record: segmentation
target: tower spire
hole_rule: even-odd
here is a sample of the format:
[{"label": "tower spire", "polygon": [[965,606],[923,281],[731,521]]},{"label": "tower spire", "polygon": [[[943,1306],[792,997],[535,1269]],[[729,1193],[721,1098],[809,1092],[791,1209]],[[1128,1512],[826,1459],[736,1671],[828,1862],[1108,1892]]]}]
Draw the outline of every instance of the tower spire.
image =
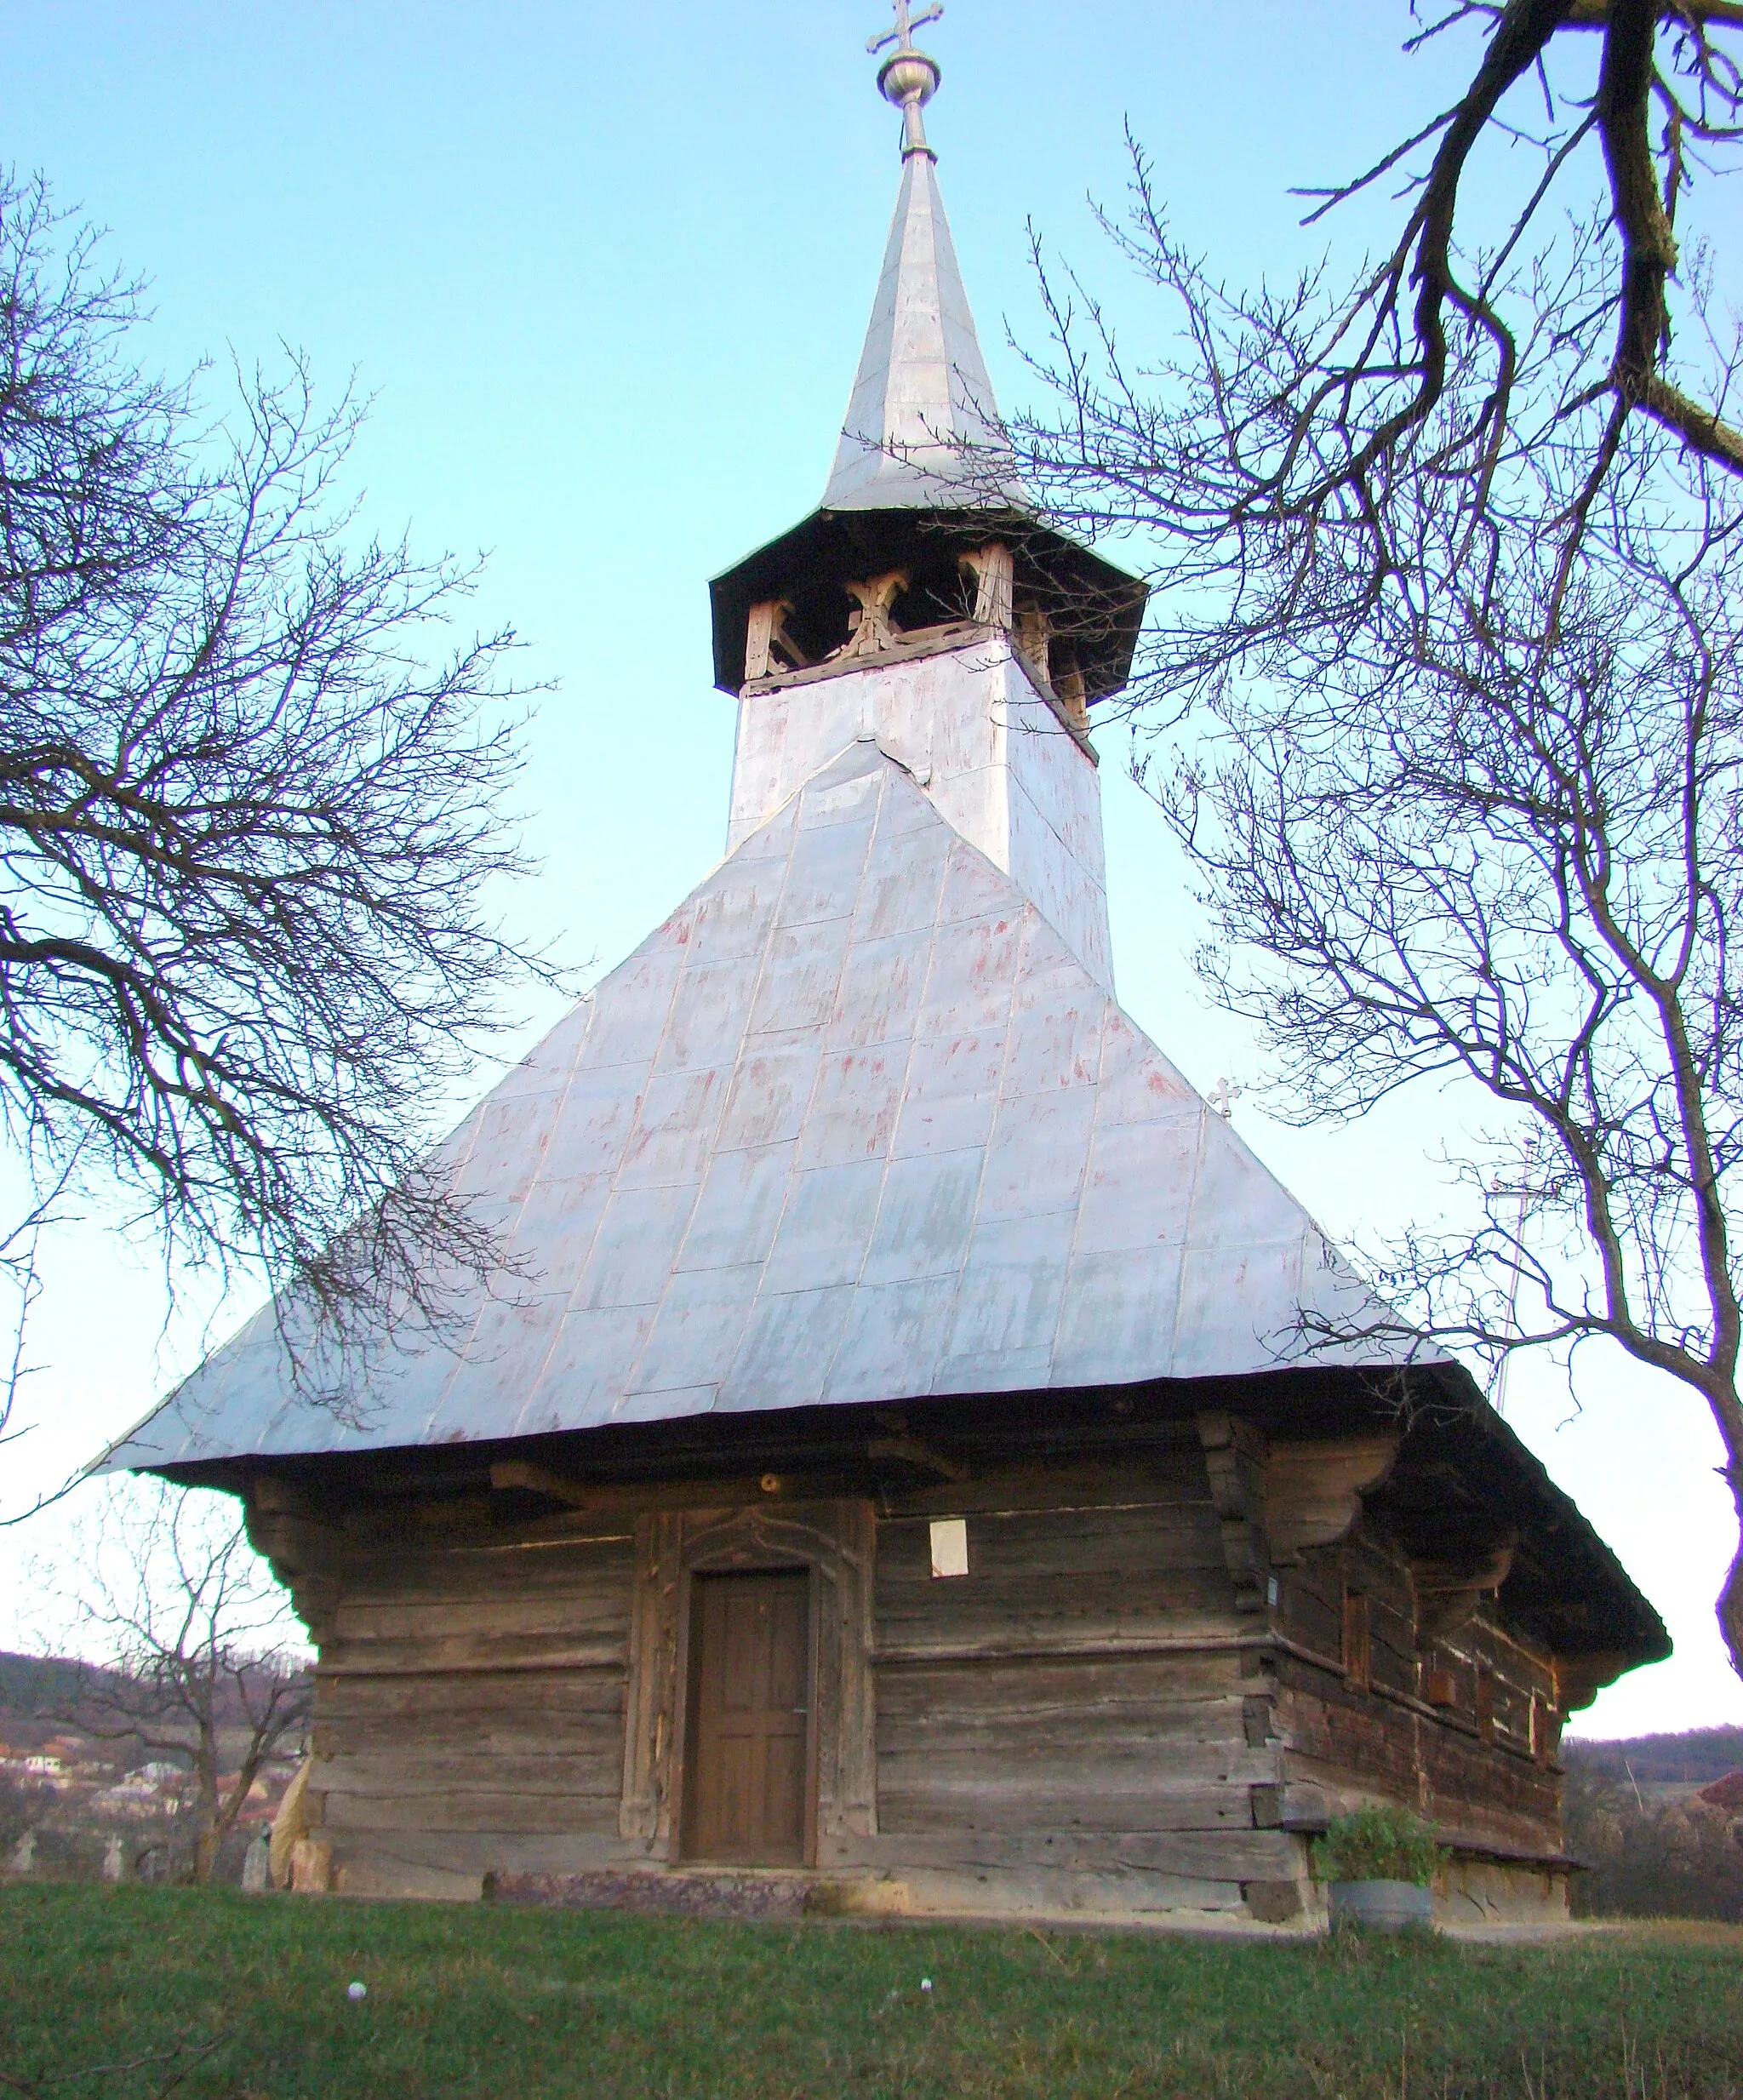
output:
[{"label": "tower spire", "polygon": [[[1002,629],[1019,636],[1039,703],[1065,709],[1067,726],[1082,735],[1084,707],[1126,684],[1144,607],[1145,585],[1043,519],[1024,488],[1014,449],[998,412],[948,226],[922,113],[940,81],[939,64],[915,44],[915,32],[943,14],[939,0],[890,0],[894,24],[867,39],[882,96],[903,113],[900,190],[854,381],[822,500],[809,517],[713,579],[716,682],[751,705],[764,687],[835,678],[866,665],[954,647],[958,627]],[[760,791],[734,789],[734,812],[763,808]],[[742,765],[751,767],[754,737],[740,745]]]},{"label": "tower spire", "polygon": [[868,38],[867,51],[874,55],[894,44],[894,48],[878,72],[877,86],[888,100],[902,110],[904,120],[903,158],[919,153],[935,160],[923,130],[923,107],[935,91],[942,74],[935,60],[914,47],[912,30],[940,19],[945,10],[940,0],[933,0],[918,13],[912,14],[908,0],[894,0],[896,27]]},{"label": "tower spire", "polygon": [[1027,502],[1000,420],[953,247],[921,113],[941,77],[936,61],[914,46],[913,31],[944,12],[936,0],[916,13],[906,0],[894,0],[895,27],[867,41],[870,53],[889,50],[877,75],[880,91],[903,112],[902,179],[882,272],[855,381],[823,501],[826,510],[1027,508]]}]

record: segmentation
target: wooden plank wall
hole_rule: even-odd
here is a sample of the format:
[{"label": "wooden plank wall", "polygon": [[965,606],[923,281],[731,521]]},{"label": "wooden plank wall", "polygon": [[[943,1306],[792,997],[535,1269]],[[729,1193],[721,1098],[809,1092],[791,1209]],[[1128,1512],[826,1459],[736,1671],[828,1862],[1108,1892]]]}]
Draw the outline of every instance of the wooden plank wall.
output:
[{"label": "wooden plank wall", "polygon": [[[1201,1452],[1186,1445],[1143,1467],[934,1490],[880,1522],[875,1598],[878,1863],[894,1871],[963,1875],[990,1906],[1028,1902],[1051,1908],[1240,1908],[1246,1883],[1290,1885],[1300,1871],[1300,1845],[1278,1829],[1255,1828],[1254,1790],[1275,1786],[1278,1758],[1255,1714],[1260,1628],[1239,1614]],[[963,1515],[968,1525],[969,1574],[940,1580],[930,1574],[929,1522],[934,1514]]]},{"label": "wooden plank wall", "polygon": [[480,1542],[384,1549],[348,1557],[321,1652],[311,1785],[343,1888],[439,1888],[444,1874],[476,1880],[486,1871],[576,1872],[621,1856],[618,1835],[633,1538],[617,1527],[607,1534],[506,1543]]},{"label": "wooden plank wall", "polygon": [[[1332,1809],[1379,1794],[1414,1807],[1460,1836],[1524,1852],[1557,1854],[1562,1850],[1559,1772],[1551,1760],[1559,1727],[1552,1662],[1504,1633],[1491,1606],[1419,1653],[1410,1576],[1403,1558],[1363,1525],[1343,1544],[1307,1553],[1281,1580],[1274,1622],[1291,1649],[1279,1661],[1277,1728],[1287,1748],[1286,1779],[1321,1786]],[[1342,1662],[1343,1605],[1346,1588],[1367,1598],[1371,1632],[1372,1690],[1364,1691],[1348,1683]],[[1450,1679],[1451,1703],[1430,1705],[1431,1674],[1444,1669]],[[1478,1718],[1478,1672],[1483,1672],[1494,1720],[1486,1737]],[[1533,1697],[1538,1701],[1538,1736],[1534,1744],[1531,1718]]]},{"label": "wooden plank wall", "polygon": [[[1377,1795],[1411,1803],[1464,1834],[1523,1851],[1559,1851],[1559,1777],[1552,1761],[1553,1671],[1482,1612],[1418,1657],[1410,1572],[1397,1552],[1365,1527],[1280,1571],[1275,1602],[1231,1571],[1226,1525],[1195,1436],[1140,1458],[1020,1469],[888,1497],[843,1566],[876,1568],[866,1630],[849,1610],[831,1638],[869,1655],[872,1696],[855,1703],[867,1773],[819,1845],[824,1870],[895,1877],[942,1908],[1140,1912],[1179,1908],[1291,1915],[1303,1891],[1303,1840],[1279,1826],[1295,1782],[1319,1786],[1331,1808]],[[453,1532],[402,1525],[397,1539],[256,1513],[261,1544],[289,1570],[322,1648],[310,1803],[344,1887],[462,1893],[490,1871],[559,1874],[653,1866],[676,1855],[676,1834],[626,1813],[626,1685],[635,1599],[650,1582],[631,1515],[554,1517],[492,1530],[485,1508]],[[678,1608],[678,1568],[717,1547],[751,1556],[759,1537],[802,1534],[803,1509],[776,1504],[682,1519],[686,1549],[660,1562],[661,1610]],[[1340,1660],[1346,1587],[1369,1599],[1373,1687],[1348,1684]],[[968,1524],[969,1573],[932,1576],[929,1525],[939,1515]],[[663,1799],[683,1723],[675,1708],[643,1746],[649,1799]],[[1437,1710],[1424,1697],[1425,1665],[1449,1672],[1454,1704]],[[1475,1686],[1482,1671],[1494,1719],[1479,1730]]]}]

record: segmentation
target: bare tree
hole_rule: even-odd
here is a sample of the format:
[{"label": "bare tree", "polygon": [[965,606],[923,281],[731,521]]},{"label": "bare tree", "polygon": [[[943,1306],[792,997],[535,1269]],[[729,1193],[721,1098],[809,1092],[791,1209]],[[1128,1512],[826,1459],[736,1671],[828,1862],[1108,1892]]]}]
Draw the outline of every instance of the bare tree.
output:
[{"label": "bare tree", "polygon": [[420,1170],[432,1110],[496,1021],[500,995],[532,964],[485,915],[491,881],[521,868],[503,800],[520,762],[502,669],[507,631],[451,646],[447,635],[473,572],[364,535],[337,489],[362,409],[351,397],[323,411],[298,358],[277,378],[237,371],[231,413],[203,421],[193,386],[152,379],[135,360],[142,320],[139,285],[99,268],[95,235],[55,215],[43,186],[0,180],[0,1113],[41,1200],[56,1189],[123,1208],[160,1234],[167,1264],[243,1265],[344,1335],[409,1304],[430,1314],[433,1278],[480,1275],[495,1259],[492,1238]]},{"label": "bare tree", "polygon": [[[1477,22],[1490,33],[1458,103],[1327,203],[1402,171],[1403,227],[1381,265],[1340,284],[1327,265],[1281,292],[1230,290],[1172,238],[1144,156],[1135,150],[1130,213],[1106,230],[1169,306],[1171,344],[1130,355],[1081,282],[1041,270],[1054,341],[1032,361],[1057,401],[1015,432],[1029,471],[1064,523],[1149,537],[1157,609],[1126,705],[1140,736],[1135,765],[1201,877],[1214,935],[1200,959],[1214,992],[1268,1041],[1299,1121],[1353,1117],[1408,1084],[1461,1081],[1480,1129],[1454,1153],[1469,1228],[1410,1236],[1382,1259],[1403,1323],[1489,1355],[1606,1339],[1700,1393],[1717,1426],[1743,1524],[1743,1323],[1734,1236],[1740,1014],[1731,936],[1743,898],[1743,660],[1739,635],[1743,451],[1729,415],[1740,359],[1717,327],[1701,275],[1677,287],[1669,227],[1696,174],[1723,173],[1743,111],[1734,43],[1743,7],[1517,1],[1452,7],[1422,37]],[[1478,140],[1506,134],[1537,157],[1510,218],[1474,226],[1487,190],[1465,181]],[[1743,1672],[1743,1552],[1718,1603],[1729,1654]],[[1568,183],[1587,187],[1558,222],[1543,208]],[[1521,1141],[1534,1132],[1531,1187],[1521,1189]]]},{"label": "bare tree", "polygon": [[187,1879],[210,1880],[222,1845],[264,1770],[284,1759],[308,1723],[312,1691],[283,1593],[248,1543],[243,1522],[226,1497],[140,1480],[111,1487],[98,1516],[83,1525],[62,1568],[43,1571],[42,1581],[71,1605],[77,1643],[95,1664],[83,1672],[77,1696],[54,1717],[100,1740],[131,1742],[186,1771],[178,1823],[186,1834]]},{"label": "bare tree", "polygon": [[31,1215],[0,1239],[0,1293],[11,1298],[9,1313],[0,1316],[0,1331],[9,1332],[12,1340],[6,1360],[0,1362],[0,1451],[26,1433],[25,1426],[14,1426],[13,1418],[31,1370],[24,1359],[30,1312],[40,1296],[42,1286],[37,1267],[37,1239],[42,1222],[40,1204]]},{"label": "bare tree", "polygon": [[[1389,525],[1397,494],[1422,475],[1454,478],[1461,489],[1461,556],[1481,558],[1492,521],[1509,516],[1510,461],[1550,438],[1580,461],[1557,524],[1570,559],[1589,505],[1623,457],[1622,432],[1644,418],[1724,472],[1743,474],[1743,432],[1733,409],[1733,362],[1712,338],[1710,266],[1679,274],[1676,217],[1698,181],[1732,173],[1743,136],[1743,3],[1734,0],[1449,0],[1406,45],[1411,50],[1470,26],[1489,31],[1462,95],[1352,179],[1302,194],[1319,199],[1306,224],[1382,182],[1396,183],[1401,218],[1389,250],[1348,283],[1311,271],[1285,293],[1226,297],[1172,239],[1134,141],[1134,212],[1111,232],[1143,272],[1180,294],[1195,318],[1196,381],[1214,369],[1227,386],[1187,432],[1174,432],[1143,374],[1129,371],[1104,334],[1105,372],[1083,356],[1082,322],[1095,339],[1100,310],[1072,318],[1054,301],[1069,353],[1054,373],[1086,424],[1030,433],[1068,485],[1087,449],[1120,466],[1123,514],[1160,518],[1204,551],[1248,533],[1302,553],[1322,528],[1345,546],[1349,583],[1373,587],[1396,559]],[[1494,181],[1494,147],[1508,147],[1512,183]],[[1111,505],[1089,490],[1091,519]],[[1672,359],[1673,335],[1694,354]]]}]

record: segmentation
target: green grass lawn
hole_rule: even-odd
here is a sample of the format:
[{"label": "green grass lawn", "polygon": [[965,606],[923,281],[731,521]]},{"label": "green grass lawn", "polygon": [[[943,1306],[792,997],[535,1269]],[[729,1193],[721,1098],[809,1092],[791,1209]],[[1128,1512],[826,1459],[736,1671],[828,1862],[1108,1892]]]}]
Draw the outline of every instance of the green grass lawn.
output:
[{"label": "green grass lawn", "polygon": [[[1501,1948],[1391,1941],[1221,1943],[1179,1937],[808,1924],[799,1927],[711,1924],[477,1905],[454,1908],[82,1885],[13,1886],[0,1891],[0,2094],[84,2096],[1238,2096],[1240,2100],[1476,2096],[1555,2097],[1743,2096],[1743,1931],[1645,1926],[1546,1946]],[[361,2004],[346,1996],[353,1978],[369,1987]]]}]

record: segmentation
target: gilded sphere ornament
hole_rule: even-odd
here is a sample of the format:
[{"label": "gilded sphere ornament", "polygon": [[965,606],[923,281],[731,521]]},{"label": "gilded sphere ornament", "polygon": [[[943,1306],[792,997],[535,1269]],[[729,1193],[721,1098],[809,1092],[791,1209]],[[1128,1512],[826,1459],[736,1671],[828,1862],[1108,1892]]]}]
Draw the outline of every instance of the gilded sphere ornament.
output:
[{"label": "gilded sphere ornament", "polygon": [[900,107],[914,100],[923,106],[935,92],[940,76],[940,67],[928,55],[914,50],[898,51],[883,64],[877,77],[878,88],[891,103]]}]

